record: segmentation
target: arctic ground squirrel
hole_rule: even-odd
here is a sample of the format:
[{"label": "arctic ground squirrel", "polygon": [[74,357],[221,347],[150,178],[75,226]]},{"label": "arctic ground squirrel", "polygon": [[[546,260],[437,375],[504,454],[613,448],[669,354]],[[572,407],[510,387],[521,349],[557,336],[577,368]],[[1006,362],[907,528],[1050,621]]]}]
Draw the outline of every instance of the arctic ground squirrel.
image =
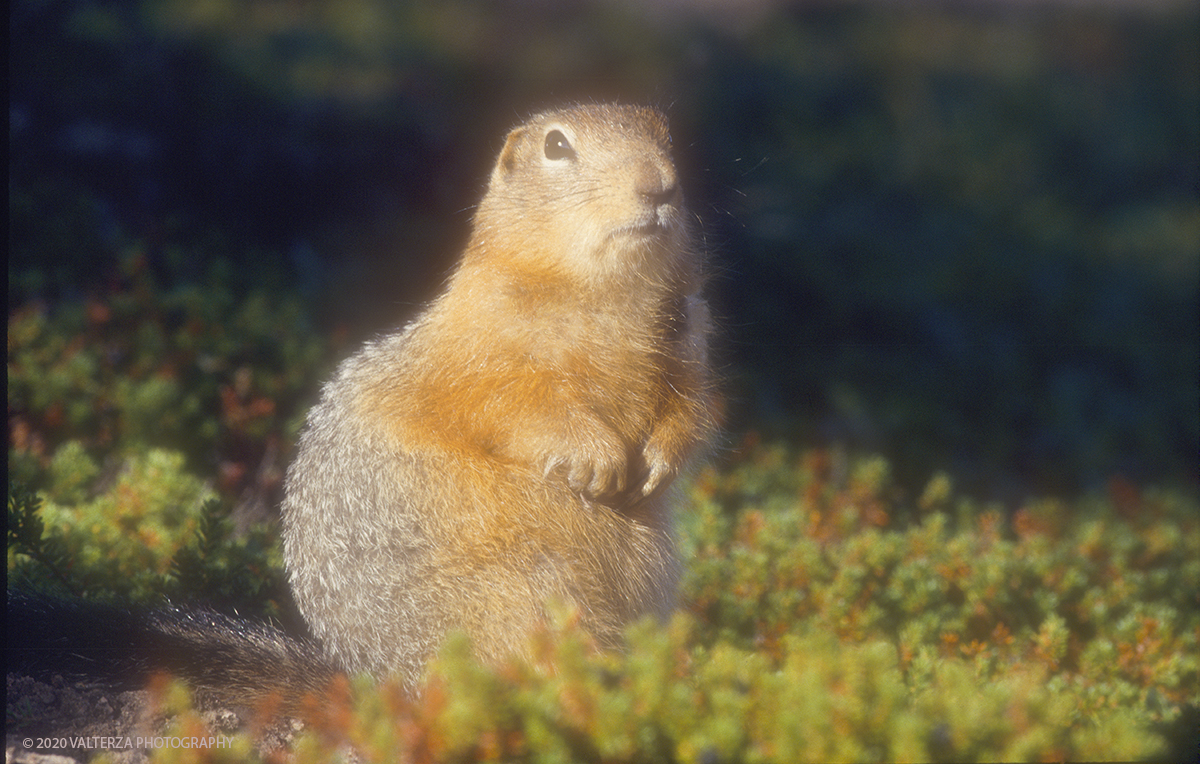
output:
[{"label": "arctic ground squirrel", "polygon": [[654,109],[621,105],[582,105],[538,114],[509,132],[477,209],[469,242],[444,292],[406,328],[368,343],[339,367],[310,414],[287,478],[282,513],[284,557],[296,603],[330,660],[348,672],[394,677],[416,692],[426,663],[451,630],[465,630],[480,658],[491,663],[521,652],[552,600],[576,608],[582,624],[602,647],[619,646],[623,625],[644,614],[661,614],[670,609],[678,576],[672,538],[673,485],[715,431],[719,406],[707,351],[712,322],[702,292],[704,266],[671,157],[667,120]]}]

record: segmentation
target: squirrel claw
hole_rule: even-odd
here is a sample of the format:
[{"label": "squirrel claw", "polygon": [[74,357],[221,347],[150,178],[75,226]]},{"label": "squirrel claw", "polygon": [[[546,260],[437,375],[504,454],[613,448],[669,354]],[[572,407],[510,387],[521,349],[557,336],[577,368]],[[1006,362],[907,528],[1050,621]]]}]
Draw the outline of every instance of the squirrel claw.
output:
[{"label": "squirrel claw", "polygon": [[642,496],[649,496],[658,488],[662,485],[664,481],[673,471],[670,466],[663,462],[660,462],[653,465],[647,477],[642,486],[641,490]]},{"label": "squirrel claw", "polygon": [[561,469],[565,469],[567,483],[572,491],[585,494],[593,498],[599,498],[624,491],[626,486],[625,466],[613,463],[594,462],[584,459],[552,458],[546,459],[542,475],[549,479],[553,474]]}]

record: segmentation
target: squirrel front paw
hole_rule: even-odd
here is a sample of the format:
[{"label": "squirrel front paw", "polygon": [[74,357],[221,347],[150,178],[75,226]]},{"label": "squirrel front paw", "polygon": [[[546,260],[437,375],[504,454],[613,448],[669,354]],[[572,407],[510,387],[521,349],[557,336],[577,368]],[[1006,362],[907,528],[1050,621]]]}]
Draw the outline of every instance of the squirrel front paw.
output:
[{"label": "squirrel front paw", "polygon": [[548,478],[563,473],[571,490],[586,494],[593,498],[599,498],[622,492],[627,485],[627,459],[623,450],[610,447],[579,449],[570,454],[558,454],[546,457],[543,461],[543,475]]},{"label": "squirrel front paw", "polygon": [[648,496],[665,484],[678,473],[679,466],[656,442],[652,440],[647,442],[642,451],[642,456],[647,470],[645,479],[641,487],[642,496]]}]

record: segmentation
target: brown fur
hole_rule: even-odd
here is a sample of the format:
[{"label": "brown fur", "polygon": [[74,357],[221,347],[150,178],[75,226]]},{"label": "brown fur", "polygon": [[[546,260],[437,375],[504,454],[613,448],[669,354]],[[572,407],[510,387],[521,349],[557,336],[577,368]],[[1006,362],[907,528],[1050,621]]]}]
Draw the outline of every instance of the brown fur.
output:
[{"label": "brown fur", "polygon": [[672,161],[665,118],[649,108],[585,105],[538,115],[509,133],[475,217],[473,233],[447,291],[407,328],[371,343],[341,365],[312,412],[287,478],[283,515],[285,557],[297,603],[330,657],[349,671],[398,676],[415,690],[425,663],[450,629],[464,629],[486,661],[521,652],[550,599],[576,605],[583,623],[603,646],[617,646],[623,624],[640,615],[669,609],[677,576],[671,537],[671,484],[715,427],[716,411],[707,355],[710,319],[701,295],[702,259],[691,235]]}]

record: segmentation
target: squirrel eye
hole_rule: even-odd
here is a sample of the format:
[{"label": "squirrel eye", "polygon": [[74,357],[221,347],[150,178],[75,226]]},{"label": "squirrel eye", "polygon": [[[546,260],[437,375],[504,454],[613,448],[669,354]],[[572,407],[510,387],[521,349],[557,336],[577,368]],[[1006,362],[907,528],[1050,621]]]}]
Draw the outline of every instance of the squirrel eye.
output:
[{"label": "squirrel eye", "polygon": [[546,158],[552,160],[575,159],[575,152],[570,143],[562,132],[556,129],[550,131],[546,136],[544,150]]}]

